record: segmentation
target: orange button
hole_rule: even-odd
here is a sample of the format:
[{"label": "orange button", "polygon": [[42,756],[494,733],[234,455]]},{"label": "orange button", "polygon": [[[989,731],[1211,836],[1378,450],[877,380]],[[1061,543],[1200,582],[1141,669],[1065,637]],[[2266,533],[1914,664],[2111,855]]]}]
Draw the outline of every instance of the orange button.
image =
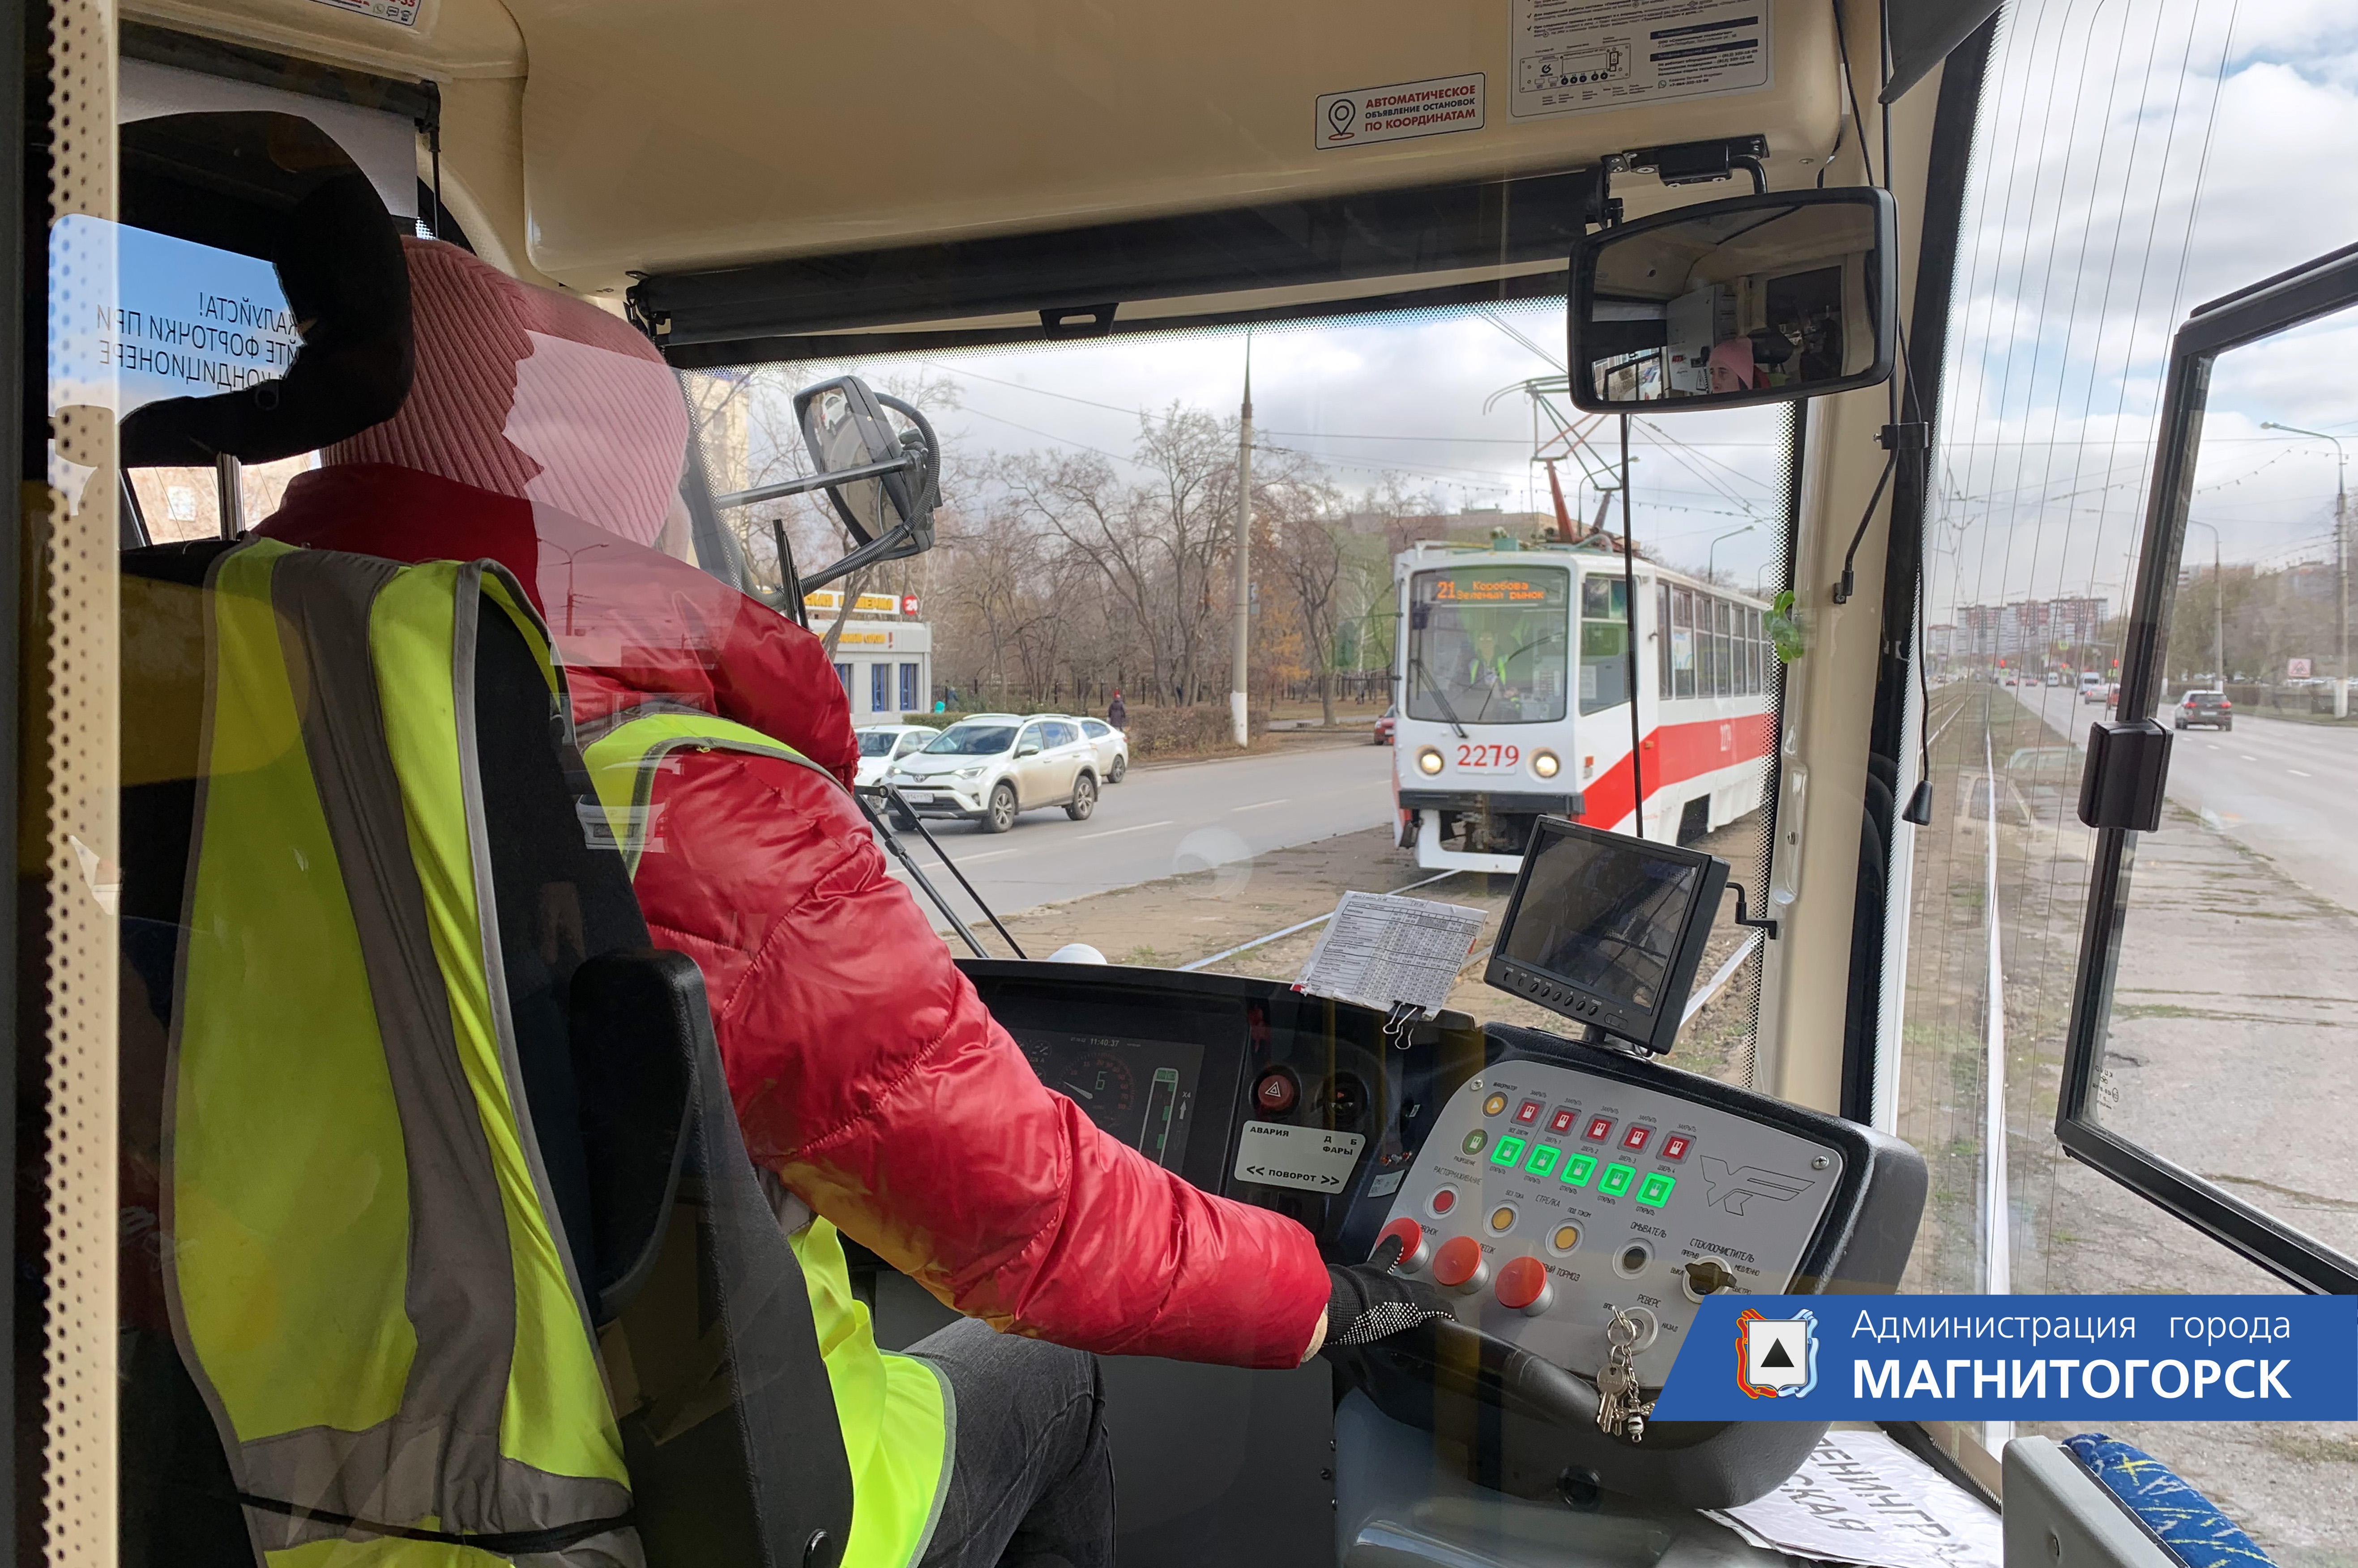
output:
[{"label": "orange button", "polygon": [[1435,1253],[1433,1264],[1433,1278],[1444,1287],[1468,1291],[1478,1289],[1487,1271],[1478,1243],[1471,1237],[1458,1236],[1442,1244]]},{"label": "orange button", "polygon": [[1509,1260],[1499,1271],[1495,1293],[1501,1304],[1512,1310],[1533,1314],[1545,1310],[1553,1296],[1545,1266],[1535,1257],[1522,1256]]},{"label": "orange button", "polygon": [[1423,1235],[1421,1226],[1413,1219],[1401,1218],[1387,1226],[1379,1235],[1377,1247],[1380,1250],[1384,1240],[1398,1238],[1402,1249],[1394,1266],[1402,1271],[1412,1271],[1421,1265],[1421,1255],[1423,1250]]}]

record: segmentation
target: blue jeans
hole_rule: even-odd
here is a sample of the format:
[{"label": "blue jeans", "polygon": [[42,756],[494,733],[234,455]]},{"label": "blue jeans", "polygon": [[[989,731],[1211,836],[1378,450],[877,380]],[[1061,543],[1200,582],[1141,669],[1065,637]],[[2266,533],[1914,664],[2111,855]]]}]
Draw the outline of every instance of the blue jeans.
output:
[{"label": "blue jeans", "polygon": [[1111,1568],[1114,1552],[1114,1474],[1103,1421],[1103,1395],[1096,1358],[1087,1353],[996,1331],[978,1320],[963,1319],[928,1336],[907,1350],[942,1368],[955,1400],[956,1423],[951,1469],[936,1530],[921,1560],[922,1568]]}]

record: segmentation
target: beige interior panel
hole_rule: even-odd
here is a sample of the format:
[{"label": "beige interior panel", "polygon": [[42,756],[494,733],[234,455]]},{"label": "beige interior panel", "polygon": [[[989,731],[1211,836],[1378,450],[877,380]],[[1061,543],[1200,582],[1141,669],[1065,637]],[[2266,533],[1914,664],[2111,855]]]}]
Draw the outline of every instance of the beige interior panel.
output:
[{"label": "beige interior panel", "polygon": [[183,31],[388,76],[440,80],[522,75],[526,65],[523,36],[506,8],[496,0],[421,0],[414,26],[405,26],[339,8],[318,0],[129,0],[122,7],[123,16]]},{"label": "beige interior panel", "polygon": [[[1875,387],[1812,401],[1794,587],[1808,652],[1788,669],[1784,719],[1790,752],[1807,764],[1807,801],[1800,821],[1780,817],[1775,854],[1781,868],[1798,855],[1806,870],[1796,902],[1776,912],[1786,921],[1764,981],[1756,1087],[1795,1103],[1828,1111],[1839,1110],[1854,922],[1873,703],[1886,626],[1882,596],[1892,496],[1887,489],[1855,558],[1857,590],[1846,604],[1833,605],[1830,590],[1886,460],[1875,437],[1888,418],[1888,389]],[[1935,70],[1892,106],[1894,193],[1900,214],[1897,284],[1903,319],[1912,308],[1915,268],[1921,248],[1925,177],[1942,71]],[[1855,24],[1852,49],[1874,50],[1871,11]],[[1834,178],[1859,184],[1865,176],[1847,149]],[[1899,798],[1913,787],[1916,762],[1912,753],[1900,763]],[[1870,135],[1879,135],[1873,99],[1867,99]],[[1903,848],[1913,830],[1898,827]]]},{"label": "beige interior panel", "polygon": [[[44,1260],[45,1419],[41,1495],[19,1498],[18,1507],[39,1509],[49,1568],[103,1568],[116,1562],[118,1127],[116,1055],[117,728],[117,576],[114,420],[107,409],[85,405],[54,411],[49,476],[77,491],[27,481],[23,496],[36,621],[22,678],[27,717],[42,764],[26,810],[42,812],[45,1068],[42,1085],[47,1122]],[[116,210],[114,9],[108,0],[60,0],[49,9],[48,217],[53,222],[73,213],[112,221]],[[107,308],[111,267],[81,267],[56,280],[52,308],[65,313]]]},{"label": "beige interior panel", "polygon": [[[1795,183],[1801,158],[1823,159],[1835,141],[1839,75],[1828,5],[1809,0],[1775,3],[1769,88],[1520,121],[1510,114],[1509,0],[1310,0],[1278,9],[1240,0],[1080,5],[1035,0],[946,0],[912,11],[778,6],[735,0],[514,0],[531,60],[524,118],[533,262],[577,288],[614,287],[628,270],[654,271],[1211,209],[1268,200],[1567,168],[1625,148],[1717,135],[1766,135],[1780,183]],[[1336,151],[1315,148],[1313,120],[1318,94],[1480,71],[1487,77],[1484,127]]]}]

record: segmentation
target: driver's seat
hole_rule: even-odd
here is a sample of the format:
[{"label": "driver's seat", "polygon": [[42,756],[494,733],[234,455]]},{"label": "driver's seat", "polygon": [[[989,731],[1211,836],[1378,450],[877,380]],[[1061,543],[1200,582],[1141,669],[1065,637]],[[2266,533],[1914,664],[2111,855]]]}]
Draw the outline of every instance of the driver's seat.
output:
[{"label": "driver's seat", "polygon": [[[460,1547],[550,1563],[733,1563],[831,1568],[849,1535],[851,1488],[803,1281],[740,1141],[694,964],[654,950],[575,751],[555,676],[523,596],[491,586],[439,680],[403,679],[384,647],[417,633],[387,585],[479,568],[402,568],[362,557],[209,542],[131,551],[124,557],[124,1227],[122,1552],[127,1563],[248,1564],[323,1540],[437,1556]],[[474,1098],[493,1157],[510,1146],[532,1173],[500,1188],[507,1235],[553,1243],[577,1322],[539,1325],[548,1346],[595,1328],[597,1369],[568,1396],[548,1364],[526,1368],[478,1421],[338,1433],[300,1414],[338,1366],[392,1372],[403,1421],[465,1385],[431,1390],[434,1357],[400,1348],[449,1344],[503,1310],[525,1349],[523,1276],[505,1254],[470,1260],[426,1211],[474,1144],[473,1116],[442,1123],[399,1105],[400,1188],[382,1181],[389,1150],[318,1125],[302,1087],[332,1039],[325,1019],[257,1031],[254,998],[220,976],[298,974],[315,940],[263,894],[297,885],[339,889],[375,946],[359,1006],[378,1019],[450,1009],[450,955],[473,936],[507,1092]],[[276,745],[307,759],[331,824],[337,875],[302,884],[250,873],[319,846],[247,821],[243,836],[206,832],[218,800],[273,758],[208,719],[248,672],[221,656],[224,569],[250,586],[265,555],[282,574],[266,593],[295,726]],[[550,1476],[503,1454],[514,1429],[536,1421],[564,1448],[563,1399],[597,1400],[602,1380],[627,1481],[621,1515],[568,1515]],[[390,1322],[298,1307],[337,1283],[303,1276],[311,1254],[397,1220],[394,1262],[408,1279]],[[484,912],[476,930],[392,927],[383,891],[438,875],[464,881]],[[401,795],[368,741],[441,726],[460,738],[452,773]],[[558,1501],[482,1531],[457,1518],[478,1487]],[[252,1282],[191,1316],[192,1283],[208,1271]],[[185,1054],[203,1040],[237,1057],[251,1094]],[[438,827],[464,833],[460,866],[414,851]],[[417,1465],[436,1472],[431,1517],[376,1501],[417,1496]],[[408,1066],[457,1082],[471,1065],[427,1051]],[[354,826],[373,795],[405,827],[372,835]],[[285,1179],[287,1150],[301,1151],[300,1180]],[[223,1332],[222,1303],[248,1310]]]}]

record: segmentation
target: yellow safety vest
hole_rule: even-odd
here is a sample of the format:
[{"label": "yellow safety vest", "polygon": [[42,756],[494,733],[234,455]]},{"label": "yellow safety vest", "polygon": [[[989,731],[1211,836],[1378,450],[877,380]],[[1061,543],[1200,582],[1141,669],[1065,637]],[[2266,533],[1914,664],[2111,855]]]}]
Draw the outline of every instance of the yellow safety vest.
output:
[{"label": "yellow safety vest", "polygon": [[166,1112],[167,1299],[181,1356],[216,1420],[257,1553],[272,1568],[454,1568],[521,1560],[567,1568],[627,1568],[642,1562],[622,1448],[588,1312],[529,1125],[503,989],[474,748],[471,682],[478,617],[503,613],[525,633],[556,694],[546,634],[515,582],[488,563],[410,566],[260,542],[223,553],[209,575],[202,752]]},{"label": "yellow safety vest", "polygon": [[[931,1539],[949,1473],[956,1410],[946,1379],[922,1358],[883,1353],[876,1344],[868,1307],[853,1294],[838,1231],[830,1221],[817,1217],[788,1236],[804,1275],[854,1486],[854,1519],[841,1568],[899,1568],[915,1562]],[[681,750],[732,752],[769,756],[806,767],[841,788],[834,775],[795,751],[748,727],[698,712],[656,708],[628,715],[585,748],[584,758],[614,839],[634,878],[650,838],[669,831],[654,816],[654,787],[665,758]]]}]

